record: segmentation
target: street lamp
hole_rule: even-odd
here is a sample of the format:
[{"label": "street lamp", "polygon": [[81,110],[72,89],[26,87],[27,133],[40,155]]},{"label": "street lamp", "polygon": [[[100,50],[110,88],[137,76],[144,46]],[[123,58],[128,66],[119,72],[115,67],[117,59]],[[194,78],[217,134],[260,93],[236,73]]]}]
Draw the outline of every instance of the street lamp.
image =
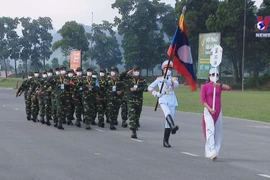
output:
[{"label": "street lamp", "polygon": [[244,69],[245,53],[245,39],[246,23],[246,4],[247,0],[243,0],[245,1],[244,6],[244,18],[243,33],[243,45],[242,60],[242,91],[244,91]]}]

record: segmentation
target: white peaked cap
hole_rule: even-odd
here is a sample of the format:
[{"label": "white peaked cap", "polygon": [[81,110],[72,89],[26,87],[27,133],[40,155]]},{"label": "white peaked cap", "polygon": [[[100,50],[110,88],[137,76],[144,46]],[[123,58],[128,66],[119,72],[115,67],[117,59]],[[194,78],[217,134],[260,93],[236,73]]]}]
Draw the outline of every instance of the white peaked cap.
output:
[{"label": "white peaked cap", "polygon": [[[167,68],[168,62],[170,60],[167,60],[163,62],[161,67],[163,70],[166,66]],[[170,61],[169,67],[173,67],[173,63],[174,62]]]},{"label": "white peaked cap", "polygon": [[[211,74],[215,73],[215,68],[211,68],[209,71],[209,74]],[[216,71],[218,75],[219,73],[218,69],[217,68]]]}]

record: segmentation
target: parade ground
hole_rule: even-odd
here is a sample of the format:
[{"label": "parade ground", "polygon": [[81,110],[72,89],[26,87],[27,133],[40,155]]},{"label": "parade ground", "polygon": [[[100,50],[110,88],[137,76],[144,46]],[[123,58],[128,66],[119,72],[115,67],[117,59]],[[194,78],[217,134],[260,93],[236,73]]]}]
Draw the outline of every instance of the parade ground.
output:
[{"label": "parade ground", "polygon": [[[24,108],[24,98],[15,98],[15,89],[0,89],[0,99],[1,103],[0,114],[1,129],[0,134],[0,180],[84,180],[88,179],[95,180],[175,180],[254,180],[270,179],[270,159],[269,155],[270,143],[270,123],[223,117],[223,138],[220,155],[215,162],[204,157],[204,139],[202,131],[202,117],[201,113],[176,112],[176,122],[180,128],[176,135],[171,135],[170,142],[173,148],[166,148],[162,147],[164,124],[163,114],[159,108],[156,113],[152,107],[144,107],[140,121],[141,125],[137,140],[131,140],[129,130],[117,126],[117,131],[110,131],[108,123],[103,130],[94,125],[90,131],[85,131],[84,126],[80,128],[65,125],[65,130],[61,131],[53,127],[26,120]],[[118,121],[121,121],[119,116]]]}]

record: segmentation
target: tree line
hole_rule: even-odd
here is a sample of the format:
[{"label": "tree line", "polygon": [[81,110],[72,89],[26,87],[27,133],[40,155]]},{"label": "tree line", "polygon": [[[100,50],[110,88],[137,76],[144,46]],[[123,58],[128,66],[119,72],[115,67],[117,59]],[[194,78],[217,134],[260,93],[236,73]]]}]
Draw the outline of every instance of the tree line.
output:
[{"label": "tree line", "polygon": [[[0,18],[0,58],[4,61],[8,58],[12,59],[16,62],[19,58],[22,60],[27,71],[28,63],[30,63],[30,68],[37,68],[41,67],[46,68],[45,62],[49,59],[53,51],[60,49],[64,56],[68,57],[71,50],[82,50],[82,58],[84,66],[89,66],[89,61],[96,61],[97,65],[104,68],[108,68],[122,63],[123,58],[126,69],[135,64],[146,70],[147,76],[157,66],[167,58],[166,52],[175,30],[178,23],[178,19],[183,7],[186,6],[187,10],[185,15],[191,48],[196,70],[196,66],[198,61],[198,39],[200,33],[217,32],[221,32],[221,45],[224,51],[223,69],[232,73],[234,78],[234,82],[241,82],[242,78],[242,68],[243,34],[244,20],[245,0],[202,0],[198,1],[190,0],[180,1],[176,0],[175,8],[158,0],[115,0],[111,7],[118,10],[119,15],[115,17],[114,22],[103,21],[101,24],[93,24],[90,32],[86,32],[84,26],[74,21],[68,21],[57,32],[61,35],[62,39],[52,44],[52,35],[48,32],[53,29],[52,24],[52,20],[48,17],[41,17],[37,19],[25,18],[13,18],[4,17]],[[252,0],[246,0],[246,23],[245,30],[246,34],[245,45],[245,72],[258,79],[260,72],[269,72],[270,62],[269,39],[265,38],[256,38],[255,33],[259,31],[255,28],[257,22],[257,16],[268,16],[270,11],[270,0],[264,0],[261,6],[257,8]],[[21,27],[22,36],[18,36],[17,31],[19,24]],[[60,65],[55,57],[52,61],[53,66]],[[121,36],[121,42],[117,42],[117,36]],[[67,58],[63,63],[69,65]]]}]

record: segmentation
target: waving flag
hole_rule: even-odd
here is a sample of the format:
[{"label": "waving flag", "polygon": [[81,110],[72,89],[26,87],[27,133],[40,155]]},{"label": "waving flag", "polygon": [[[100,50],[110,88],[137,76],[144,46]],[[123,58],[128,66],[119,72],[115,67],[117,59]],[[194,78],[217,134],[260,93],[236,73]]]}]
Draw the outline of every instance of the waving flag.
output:
[{"label": "waving flag", "polygon": [[184,13],[182,13],[180,17],[179,23],[174,35],[173,39],[167,52],[168,55],[171,60],[172,56],[173,58],[174,69],[176,69],[177,73],[182,75],[187,79],[188,83],[189,84],[192,91],[196,91],[196,77],[193,68],[193,62],[192,58],[191,51],[188,39],[188,35],[184,20]]}]

